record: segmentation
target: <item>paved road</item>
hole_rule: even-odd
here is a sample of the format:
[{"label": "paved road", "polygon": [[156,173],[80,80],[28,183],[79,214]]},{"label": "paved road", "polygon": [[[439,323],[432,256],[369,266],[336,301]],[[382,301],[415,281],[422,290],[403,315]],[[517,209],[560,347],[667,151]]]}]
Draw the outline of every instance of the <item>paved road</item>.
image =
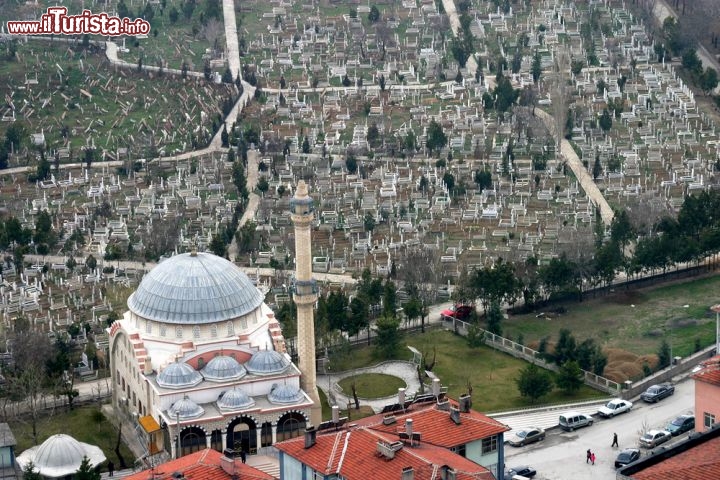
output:
[{"label": "paved road", "polygon": [[[517,465],[532,465],[538,472],[535,480],[590,480],[615,478],[614,460],[622,448],[638,448],[639,431],[649,428],[663,427],[676,416],[692,412],[694,403],[694,380],[685,380],[676,385],[676,391],[674,395],[655,404],[646,404],[640,400],[636,401],[631,412],[612,419],[596,419],[593,426],[570,432],[555,430],[548,432],[545,441],[533,445],[520,448],[505,446],[506,465],[510,467]],[[596,465],[592,466],[585,463],[585,452],[590,447],[597,455]],[[611,448],[613,433],[618,433],[619,448]],[[648,450],[641,449],[645,454]]]},{"label": "paved road", "polygon": [[234,0],[223,0],[223,6],[224,22],[226,42],[226,53],[228,61],[228,65],[234,80],[240,73],[240,63],[238,37],[235,11],[234,4]]}]

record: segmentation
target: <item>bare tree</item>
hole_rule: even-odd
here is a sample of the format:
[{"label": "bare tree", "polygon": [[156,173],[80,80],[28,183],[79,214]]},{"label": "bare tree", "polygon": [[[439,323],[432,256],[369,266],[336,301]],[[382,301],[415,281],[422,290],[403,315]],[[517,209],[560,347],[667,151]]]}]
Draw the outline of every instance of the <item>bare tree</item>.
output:
[{"label": "bare tree", "polygon": [[31,424],[33,442],[37,446],[39,434],[38,428],[42,407],[42,399],[45,385],[49,383],[46,361],[53,357],[53,349],[47,336],[31,330],[30,324],[25,318],[18,318],[16,322],[16,326],[11,339],[13,366],[5,371],[7,392],[13,400],[24,402],[27,414],[24,418]]}]

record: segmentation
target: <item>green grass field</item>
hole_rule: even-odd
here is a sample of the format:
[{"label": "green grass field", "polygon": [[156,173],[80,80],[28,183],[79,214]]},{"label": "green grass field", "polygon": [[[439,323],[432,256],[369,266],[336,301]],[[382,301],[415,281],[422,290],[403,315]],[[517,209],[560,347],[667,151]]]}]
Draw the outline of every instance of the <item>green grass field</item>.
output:
[{"label": "green grass field", "polygon": [[[412,355],[406,346],[411,345],[432,359],[434,349],[436,353],[436,362],[432,371],[440,378],[442,385],[448,388],[448,395],[452,398],[458,398],[460,394],[465,393],[469,383],[475,392],[483,392],[482,395],[473,395],[473,409],[484,412],[507,410],[532,406],[529,401],[521,397],[518,392],[515,380],[526,363],[509,355],[494,350],[488,347],[470,348],[464,338],[447,331],[437,329],[403,338],[394,358],[401,360],[410,360]],[[340,370],[348,370],[378,363],[382,361],[374,356],[374,348],[365,346],[352,351],[352,355],[341,359],[331,359],[331,363]],[[584,386],[573,395],[569,396],[558,390],[554,390],[540,401],[544,404],[579,401],[595,398],[605,398],[606,394]]]},{"label": "green grass field", "polygon": [[566,328],[572,331],[578,341],[592,337],[604,347],[620,348],[639,355],[656,353],[663,337],[672,345],[673,355],[686,356],[693,352],[697,340],[703,348],[713,343],[715,339],[715,314],[708,309],[712,305],[718,303],[717,293],[720,289],[720,275],[634,290],[625,290],[623,286],[618,286],[613,294],[584,301],[580,303],[565,303],[566,312],[555,318],[535,318],[536,313],[512,316],[503,322],[503,335],[516,340],[521,333],[526,345],[546,337],[556,340],[560,329]]}]

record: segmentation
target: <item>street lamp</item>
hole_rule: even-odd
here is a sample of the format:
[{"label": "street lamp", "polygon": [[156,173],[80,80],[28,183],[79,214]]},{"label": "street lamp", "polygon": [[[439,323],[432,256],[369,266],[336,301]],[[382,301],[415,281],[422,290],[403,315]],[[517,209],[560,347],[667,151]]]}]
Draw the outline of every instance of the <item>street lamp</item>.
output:
[{"label": "street lamp", "polygon": [[716,346],[715,355],[720,354],[720,304],[716,304],[709,308],[716,313]]}]

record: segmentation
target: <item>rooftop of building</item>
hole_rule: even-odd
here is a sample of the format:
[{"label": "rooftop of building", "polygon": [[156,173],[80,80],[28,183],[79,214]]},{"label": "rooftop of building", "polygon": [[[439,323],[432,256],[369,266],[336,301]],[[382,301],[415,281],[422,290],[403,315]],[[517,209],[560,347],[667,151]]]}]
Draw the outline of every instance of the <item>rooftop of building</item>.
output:
[{"label": "rooftop of building", "polygon": [[692,376],[692,378],[698,381],[715,385],[720,387],[720,355],[717,355],[709,359],[700,363],[696,372]]}]

